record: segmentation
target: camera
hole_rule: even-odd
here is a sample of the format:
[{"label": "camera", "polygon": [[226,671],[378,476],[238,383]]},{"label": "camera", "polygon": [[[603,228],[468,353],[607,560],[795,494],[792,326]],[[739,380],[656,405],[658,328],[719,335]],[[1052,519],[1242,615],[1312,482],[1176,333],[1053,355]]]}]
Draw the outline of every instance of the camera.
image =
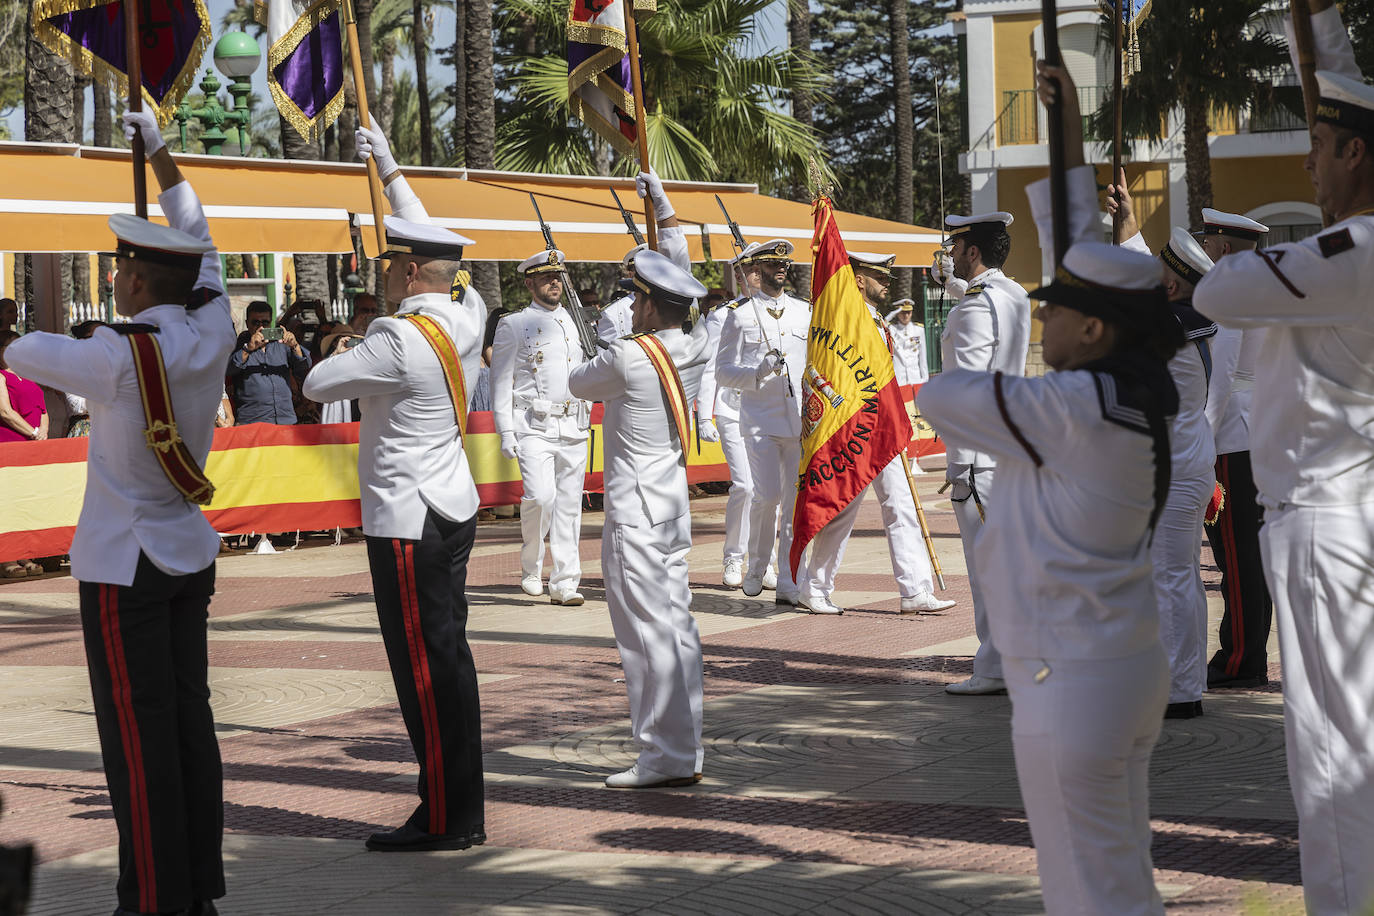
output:
[{"label": "camera", "polygon": [[263,327],[261,331],[264,341],[280,341],[283,339],[284,331],[281,327]]},{"label": "camera", "polygon": [[363,339],[362,337],[349,337],[344,340],[344,345],[345,349],[350,349],[362,343]]}]

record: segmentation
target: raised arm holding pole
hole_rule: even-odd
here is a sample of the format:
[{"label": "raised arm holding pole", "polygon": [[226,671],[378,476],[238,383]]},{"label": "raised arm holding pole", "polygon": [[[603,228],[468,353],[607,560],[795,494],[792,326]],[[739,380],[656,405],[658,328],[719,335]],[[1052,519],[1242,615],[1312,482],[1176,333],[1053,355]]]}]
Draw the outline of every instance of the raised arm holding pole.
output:
[{"label": "raised arm holding pole", "polygon": [[[630,59],[632,89],[635,105],[635,119],[641,172],[650,173],[650,163],[640,57],[636,22],[634,17],[633,0],[624,0],[625,31],[627,43],[627,53]],[[658,251],[657,220],[652,199],[647,195],[644,200],[648,248]]]},{"label": "raised arm holding pole", "polygon": [[[372,125],[369,113],[367,95],[359,48],[357,21],[352,0],[344,0],[343,4],[350,55],[351,66],[358,108],[359,124],[364,128],[371,129]],[[378,253],[386,251],[382,187],[375,158],[368,158],[366,162],[370,196]]]},{"label": "raised arm holding pole", "polygon": [[[142,78],[139,3],[127,2],[123,4],[124,17],[128,92],[127,109],[131,112],[142,111]],[[142,135],[136,132],[131,140],[133,171],[133,187],[135,211],[138,217],[147,219],[147,194],[145,160],[145,144]]]},{"label": "raised arm holding pole", "polygon": [[[1318,12],[1331,6],[1329,2],[1312,3],[1308,0],[1289,0],[1298,73],[1303,98],[1306,121],[1309,133],[1316,122],[1316,109],[1319,97],[1319,92],[1316,77],[1317,64],[1311,23],[1310,19],[1315,7]],[[1323,211],[1322,216],[1323,226],[1329,226],[1333,222],[1331,213]]]}]

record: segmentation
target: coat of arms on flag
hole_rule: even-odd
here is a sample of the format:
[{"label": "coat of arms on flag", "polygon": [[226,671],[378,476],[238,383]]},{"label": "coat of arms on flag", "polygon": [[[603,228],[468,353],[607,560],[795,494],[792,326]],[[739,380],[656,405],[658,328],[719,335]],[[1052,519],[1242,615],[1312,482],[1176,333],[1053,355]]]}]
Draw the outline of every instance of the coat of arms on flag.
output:
[{"label": "coat of arms on flag", "polygon": [[626,6],[632,3],[635,11],[655,12],[657,0],[570,0],[568,25],[569,104],[574,115],[588,125],[622,155],[633,156],[638,137],[625,30]]},{"label": "coat of arms on flag", "polygon": [[257,0],[254,17],[267,27],[267,62],[269,89],[280,113],[305,140],[313,142],[341,113],[344,103],[340,0]]},{"label": "coat of arms on flag", "polygon": [[[205,0],[138,0],[142,95],[161,124],[166,124],[194,80],[199,64],[212,38]],[[128,95],[128,68],[124,20],[126,0],[34,0],[32,11],[34,34],[54,53],[71,59],[78,72],[109,82],[123,95]]]},{"label": "coat of arms on flag", "polygon": [[822,195],[815,204],[813,307],[801,397],[803,418],[802,454],[793,524],[793,537],[789,559],[794,574],[804,549],[816,534],[857,496],[911,441],[912,429],[887,344],[860,293],[844,242],[835,223],[831,201]]}]

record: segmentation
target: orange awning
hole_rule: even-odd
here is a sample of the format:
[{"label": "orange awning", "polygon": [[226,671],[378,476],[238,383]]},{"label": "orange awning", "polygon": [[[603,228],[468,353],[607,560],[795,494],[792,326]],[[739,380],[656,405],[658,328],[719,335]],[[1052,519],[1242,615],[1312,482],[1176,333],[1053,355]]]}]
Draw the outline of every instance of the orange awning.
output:
[{"label": "orange awning", "polygon": [[[464,254],[476,260],[521,260],[545,247],[528,195],[533,191],[560,247],[572,262],[618,262],[632,243],[608,189],[614,187],[643,230],[642,205],[629,179],[406,167],[406,176],[436,222],[476,240]],[[178,155],[177,162],[202,199],[215,241],[222,251],[327,253],[351,251],[350,220],[360,228],[366,251],[376,253],[364,168],[357,164]],[[95,251],[108,249],[112,241],[105,221],[112,212],[132,212],[129,152],[54,144],[0,143],[0,172],[7,180],[0,199],[0,251],[37,252]],[[669,181],[664,184],[687,231],[692,259],[706,260],[704,236],[715,261],[732,255],[731,237],[713,195],[719,194],[749,242],[785,237],[798,248],[798,260],[806,259],[812,228],[810,205],[763,196],[751,185]],[[900,266],[927,266],[940,240],[938,231],[837,211],[836,216],[846,241],[855,250],[895,253]]]}]

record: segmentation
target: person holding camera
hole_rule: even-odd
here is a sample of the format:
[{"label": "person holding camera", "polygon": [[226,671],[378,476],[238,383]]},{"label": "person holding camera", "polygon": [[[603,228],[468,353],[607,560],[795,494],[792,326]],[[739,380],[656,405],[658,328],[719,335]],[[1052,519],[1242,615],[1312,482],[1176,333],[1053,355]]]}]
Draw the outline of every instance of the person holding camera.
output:
[{"label": "person holding camera", "polygon": [[233,386],[234,399],[237,405],[238,424],[269,423],[280,425],[294,425],[296,421],[290,376],[294,375],[298,382],[303,381],[311,366],[310,356],[293,334],[278,327],[271,327],[271,309],[265,301],[253,301],[246,310],[246,330],[239,335],[237,346],[229,360],[227,374]]}]

